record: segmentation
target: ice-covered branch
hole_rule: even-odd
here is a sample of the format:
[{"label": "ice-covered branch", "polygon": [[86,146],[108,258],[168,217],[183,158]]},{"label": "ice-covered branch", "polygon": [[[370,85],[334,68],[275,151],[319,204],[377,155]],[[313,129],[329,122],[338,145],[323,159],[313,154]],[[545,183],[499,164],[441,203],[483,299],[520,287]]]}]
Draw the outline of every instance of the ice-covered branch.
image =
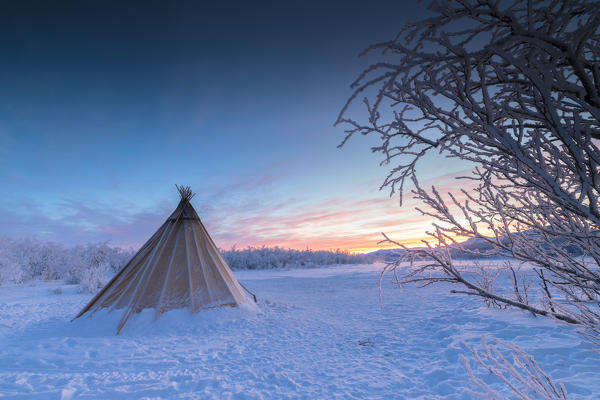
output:
[{"label": "ice-covered branch", "polygon": [[[452,0],[430,4],[431,18],[406,25],[393,40],[371,46],[363,55],[377,59],[353,84],[354,91],[336,121],[346,127],[344,143],[356,134],[377,136],[381,143],[372,150],[382,154],[382,164],[391,166],[382,187],[401,193],[412,182],[414,199],[423,204],[417,209],[434,223],[429,239],[420,249],[407,249],[387,268],[399,275],[396,282],[426,285],[439,282],[456,284],[455,293],[479,296],[490,306],[512,307],[578,325],[592,342],[600,343],[600,84],[600,2],[575,0],[548,1],[544,0]],[[434,187],[425,189],[418,181],[420,163],[431,153],[472,165],[472,173],[459,179],[477,183],[475,190],[442,193]],[[469,238],[488,244],[485,256],[509,256],[538,272],[526,276],[514,268],[467,268],[454,263],[452,251],[471,252],[460,243]],[[362,96],[367,107],[363,118],[357,118],[356,102]]]}]

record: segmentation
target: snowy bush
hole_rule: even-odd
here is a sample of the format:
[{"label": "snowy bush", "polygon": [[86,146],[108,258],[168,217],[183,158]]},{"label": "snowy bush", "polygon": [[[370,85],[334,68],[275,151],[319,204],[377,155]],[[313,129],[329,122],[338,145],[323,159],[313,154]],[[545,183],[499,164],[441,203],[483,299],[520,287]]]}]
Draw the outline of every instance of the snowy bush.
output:
[{"label": "snowy bush", "polygon": [[111,247],[104,243],[66,248],[56,242],[46,242],[33,238],[12,239],[4,237],[0,239],[0,285],[12,283],[17,284],[33,279],[50,280],[64,280],[69,283],[80,285],[80,290],[94,292],[106,282],[108,277],[120,269],[132,256],[134,252],[116,247]]},{"label": "snowy bush", "polygon": [[8,283],[19,283],[23,281],[23,270],[18,266],[16,256],[12,249],[12,242],[7,238],[2,238],[0,241],[0,285]]},{"label": "snowy bush", "polygon": [[78,246],[72,249],[68,254],[69,258],[66,264],[69,267],[64,277],[69,283],[76,283],[80,285],[80,290],[85,291],[94,292],[102,286],[105,282],[104,277],[108,270],[108,264],[107,255],[112,249],[104,243],[102,244],[89,244],[85,246]]},{"label": "snowy bush", "polygon": [[16,283],[38,277],[42,277],[47,279],[51,268],[55,265],[60,262],[60,258],[63,248],[59,244],[52,242],[42,242],[33,238],[23,238],[25,239],[14,240],[4,239],[2,245],[4,248],[4,257],[0,256],[5,261],[6,269],[11,271],[11,277],[9,281]]}]

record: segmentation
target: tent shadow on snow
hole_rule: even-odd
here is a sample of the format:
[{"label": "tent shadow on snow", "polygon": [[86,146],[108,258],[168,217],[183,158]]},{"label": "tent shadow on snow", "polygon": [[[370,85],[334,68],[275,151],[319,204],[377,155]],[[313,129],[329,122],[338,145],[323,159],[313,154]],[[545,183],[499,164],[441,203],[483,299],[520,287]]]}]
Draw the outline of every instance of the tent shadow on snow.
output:
[{"label": "tent shadow on snow", "polygon": [[146,309],[154,309],[153,318],[155,320],[166,311],[187,308],[193,313],[203,310],[226,306],[258,309],[253,300],[248,297],[243,286],[238,282],[189,201],[194,195],[189,187],[178,187],[181,199],[176,209],[156,232],[127,263],[73,319],[76,319],[86,314],[90,316],[102,309],[115,310],[123,310],[115,333],[119,334],[132,315]]}]

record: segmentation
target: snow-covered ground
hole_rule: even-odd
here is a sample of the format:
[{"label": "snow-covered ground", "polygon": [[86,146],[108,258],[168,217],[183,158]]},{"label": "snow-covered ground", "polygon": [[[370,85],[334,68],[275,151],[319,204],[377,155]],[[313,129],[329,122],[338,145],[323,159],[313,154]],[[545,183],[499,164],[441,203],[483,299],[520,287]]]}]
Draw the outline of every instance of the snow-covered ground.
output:
[{"label": "snow-covered ground", "polygon": [[[29,285],[0,288],[0,398],[23,399],[110,399],[207,398],[224,399],[330,398],[467,399],[473,396],[464,390],[471,386],[458,355],[467,353],[462,341],[478,346],[482,334],[512,341],[534,355],[541,367],[566,386],[572,398],[600,398],[600,356],[570,328],[516,311],[488,310],[478,299],[448,294],[448,287],[394,289],[386,278],[383,287],[383,304],[378,303],[379,264],[303,270],[237,271],[235,276],[259,297],[261,312],[257,314],[238,309],[216,309],[192,315],[183,310],[169,312],[152,324],[152,312],[143,312],[132,319],[119,337],[114,335],[119,313],[100,314],[70,322],[78,310],[91,298],[90,294],[77,293],[76,286],[41,282]],[[54,293],[59,287],[63,294]]]}]

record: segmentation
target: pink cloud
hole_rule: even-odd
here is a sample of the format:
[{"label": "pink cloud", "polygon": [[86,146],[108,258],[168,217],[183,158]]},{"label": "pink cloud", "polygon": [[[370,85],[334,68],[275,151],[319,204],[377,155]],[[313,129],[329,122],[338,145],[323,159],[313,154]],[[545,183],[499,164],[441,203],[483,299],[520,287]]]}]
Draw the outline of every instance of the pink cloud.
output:
[{"label": "pink cloud", "polygon": [[[422,206],[407,193],[403,207],[399,207],[397,197],[388,198],[384,192],[371,193],[368,198],[362,193],[354,197],[334,197],[317,202],[295,198],[283,199],[279,196],[269,196],[281,177],[271,173],[267,176],[247,176],[239,180],[199,194],[193,201],[204,223],[218,245],[223,248],[253,246],[278,246],[302,249],[308,247],[314,249],[344,249],[361,252],[383,248],[377,243],[383,239],[381,232],[406,245],[420,245],[420,241],[426,238],[425,232],[431,228],[431,220],[414,210],[414,206]],[[80,243],[109,240],[114,245],[138,247],[162,224],[174,205],[163,202],[151,209],[139,210],[134,203],[118,202],[118,206],[88,202],[66,200],[56,206],[61,210],[50,217],[45,210],[45,205],[31,200],[25,200],[20,203],[28,210],[26,214],[6,210],[0,212],[5,234],[30,235],[39,232],[42,238],[70,243]],[[423,187],[437,186],[440,193],[445,199],[449,199],[445,192],[452,191],[460,200],[464,197],[458,190],[457,181],[452,178],[465,172],[440,177],[422,183]],[[460,187],[472,190],[474,183],[462,181]]]},{"label": "pink cloud", "polygon": [[[377,243],[382,240],[381,231],[408,245],[420,245],[422,240],[427,238],[425,232],[431,228],[431,220],[413,209],[419,203],[408,196],[403,207],[399,207],[397,198],[377,197],[355,200],[351,198],[335,198],[312,204],[308,203],[284,202],[272,205],[262,205],[254,209],[242,208],[253,215],[248,216],[235,209],[227,209],[228,218],[220,219],[209,215],[203,216],[216,241],[221,247],[228,248],[234,245],[241,247],[247,246],[276,245],[295,248],[332,249],[340,248],[355,251],[363,251],[381,248]],[[458,200],[465,196],[456,191],[457,184],[454,177],[461,174],[450,174],[424,183],[424,187],[435,185],[444,199],[451,203],[446,191],[453,191]],[[470,190],[474,187],[461,183],[461,187]]]}]

